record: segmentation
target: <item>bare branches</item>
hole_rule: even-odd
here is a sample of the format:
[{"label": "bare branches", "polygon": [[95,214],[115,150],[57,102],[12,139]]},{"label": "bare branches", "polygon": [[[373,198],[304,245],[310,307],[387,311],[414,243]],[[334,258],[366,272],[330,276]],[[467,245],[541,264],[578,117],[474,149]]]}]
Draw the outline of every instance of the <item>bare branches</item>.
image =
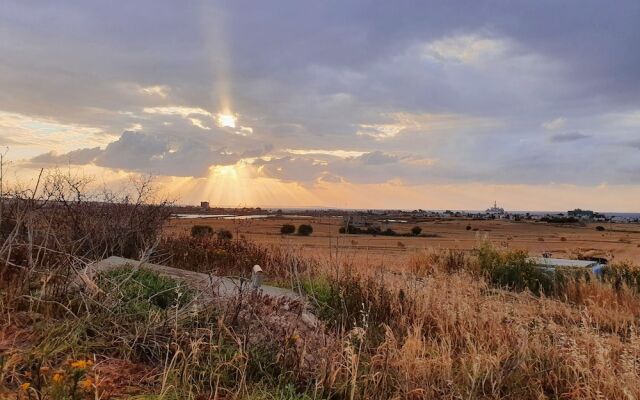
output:
[{"label": "bare branches", "polygon": [[132,187],[121,193],[115,193],[105,190],[95,193],[90,192],[91,178],[68,171],[41,171],[35,183],[25,189],[17,185],[9,190],[3,190],[0,225],[0,283],[4,286],[11,286],[17,295],[22,291],[21,287],[30,283],[30,276],[48,276],[44,281],[60,280],[62,284],[43,286],[42,290],[66,290],[68,283],[75,275],[75,265],[114,255],[136,258],[143,257],[148,258],[155,251],[165,220],[171,215],[166,200],[153,205],[149,201],[154,198],[155,191],[152,178],[148,177],[132,180]]}]

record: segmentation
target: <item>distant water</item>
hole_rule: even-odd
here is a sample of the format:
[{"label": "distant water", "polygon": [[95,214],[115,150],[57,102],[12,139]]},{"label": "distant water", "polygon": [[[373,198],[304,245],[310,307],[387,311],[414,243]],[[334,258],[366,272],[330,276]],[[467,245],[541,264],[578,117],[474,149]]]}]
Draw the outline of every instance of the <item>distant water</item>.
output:
[{"label": "distant water", "polygon": [[640,218],[640,213],[627,213],[605,212],[601,214],[603,214],[608,217],[613,217],[615,216],[623,218],[632,219],[636,219]]},{"label": "distant water", "polygon": [[[234,220],[257,219],[268,218],[277,216],[272,214],[246,215],[218,214],[189,214],[180,213],[172,215],[174,218],[185,219],[219,219]],[[567,211],[515,211],[507,210],[508,213],[515,214],[519,214],[523,215],[527,213],[531,215],[537,215],[541,216],[548,215],[552,215],[561,213],[566,215]],[[618,217],[632,220],[636,219],[640,219],[640,213],[610,212],[601,212],[607,217]],[[311,218],[311,216],[299,215],[285,215],[286,218]],[[461,212],[479,213],[483,213],[483,211],[463,211]],[[399,222],[408,222],[406,221],[396,221]],[[390,222],[394,222],[391,219]]]},{"label": "distant water", "polygon": [[[215,219],[236,220],[259,219],[274,217],[277,215],[242,215],[220,214],[187,214],[178,214],[173,214],[172,217],[180,219]],[[286,215],[285,218],[312,218],[311,216],[297,215]]]},{"label": "distant water", "polygon": [[215,219],[236,220],[253,219],[266,218],[270,215],[241,215],[237,216],[235,215],[217,214],[174,214],[173,217],[180,219]]}]

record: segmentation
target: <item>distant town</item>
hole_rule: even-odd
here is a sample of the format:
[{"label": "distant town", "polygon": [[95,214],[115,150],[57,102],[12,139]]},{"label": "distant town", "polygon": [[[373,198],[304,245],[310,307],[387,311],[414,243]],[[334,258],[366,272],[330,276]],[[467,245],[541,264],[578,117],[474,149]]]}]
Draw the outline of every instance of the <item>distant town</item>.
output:
[{"label": "distant town", "polygon": [[211,206],[209,202],[203,202],[198,206],[174,206],[174,215],[183,217],[222,218],[259,218],[283,216],[303,216],[316,217],[325,216],[342,217],[352,225],[370,225],[374,220],[380,224],[414,222],[422,220],[459,218],[477,220],[485,220],[538,221],[552,223],[581,223],[596,222],[619,223],[640,223],[640,214],[628,214],[622,213],[616,214],[599,212],[578,208],[564,212],[507,211],[496,202],[484,211],[432,210],[417,209],[413,210],[381,210],[375,209],[361,210],[330,208],[305,209],[245,207],[237,208]]}]

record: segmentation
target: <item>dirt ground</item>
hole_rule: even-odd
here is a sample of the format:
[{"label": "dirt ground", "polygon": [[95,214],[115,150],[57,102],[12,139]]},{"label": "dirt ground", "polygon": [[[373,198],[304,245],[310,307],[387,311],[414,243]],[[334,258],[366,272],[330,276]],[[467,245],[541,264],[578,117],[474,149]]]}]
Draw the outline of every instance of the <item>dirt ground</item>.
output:
[{"label": "dirt ground", "polygon": [[[235,220],[205,219],[172,219],[166,229],[167,234],[189,234],[192,225],[210,225],[214,230],[227,229],[236,237],[243,237],[265,245],[286,246],[319,255],[329,255],[338,252],[377,263],[388,264],[403,263],[413,252],[434,249],[458,249],[470,251],[483,239],[489,240],[495,245],[502,248],[527,250],[532,256],[550,252],[553,257],[574,258],[580,255],[606,258],[613,261],[626,261],[640,263],[640,224],[622,224],[602,223],[581,225],[569,224],[552,224],[531,221],[519,222],[496,220],[477,220],[459,219],[391,224],[391,228],[400,234],[408,233],[413,226],[421,226],[422,237],[354,235],[338,234],[343,219],[336,217],[308,218],[284,217],[275,218]],[[304,223],[312,225],[314,230],[312,236],[304,237],[294,235],[284,236],[280,234],[280,227],[285,223],[297,225]],[[605,231],[595,230],[598,225],[605,226]]]}]

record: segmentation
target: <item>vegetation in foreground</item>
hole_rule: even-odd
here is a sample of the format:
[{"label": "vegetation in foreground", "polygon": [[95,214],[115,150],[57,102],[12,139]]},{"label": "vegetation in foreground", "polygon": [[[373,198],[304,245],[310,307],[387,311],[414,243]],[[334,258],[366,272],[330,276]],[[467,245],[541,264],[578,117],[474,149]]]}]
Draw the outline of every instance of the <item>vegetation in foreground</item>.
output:
[{"label": "vegetation in foreground", "polygon": [[[527,264],[525,253],[503,252],[481,242],[475,254],[446,251],[424,252],[413,257],[402,275],[375,266],[352,264],[348,258],[308,259],[282,249],[267,249],[246,241],[207,234],[183,237],[161,237],[164,205],[148,206],[146,194],[97,203],[69,195],[80,192],[76,181],[59,175],[47,178],[36,193],[14,193],[3,207],[1,255],[2,271],[0,358],[2,391],[24,399],[82,399],[86,398],[191,399],[210,398],[281,399],[488,398],[539,399],[640,398],[639,271],[630,265],[608,267],[602,279],[568,270],[552,275]],[[173,266],[222,275],[246,277],[254,263],[263,265],[271,281],[305,292],[323,323],[311,327],[302,317],[303,305],[243,291],[228,301],[198,302],[189,288],[148,271],[115,270],[95,277],[93,286],[77,285],[77,275],[90,261],[112,255],[161,261]]]}]

